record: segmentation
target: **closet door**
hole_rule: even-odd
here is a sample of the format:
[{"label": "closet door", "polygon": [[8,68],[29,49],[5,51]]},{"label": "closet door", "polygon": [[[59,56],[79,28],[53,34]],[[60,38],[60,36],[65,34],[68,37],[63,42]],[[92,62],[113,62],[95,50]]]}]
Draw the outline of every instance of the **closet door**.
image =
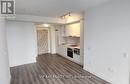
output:
[{"label": "closet door", "polygon": [[37,43],[38,47],[38,55],[39,55],[43,54],[48,53],[49,49],[48,51],[48,30],[37,30],[37,37],[38,43],[37,41],[38,45]]}]

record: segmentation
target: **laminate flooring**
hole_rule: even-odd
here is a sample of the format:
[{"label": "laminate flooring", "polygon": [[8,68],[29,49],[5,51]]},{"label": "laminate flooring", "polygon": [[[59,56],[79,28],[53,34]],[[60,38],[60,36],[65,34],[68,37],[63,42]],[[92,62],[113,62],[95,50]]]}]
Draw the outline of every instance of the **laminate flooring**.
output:
[{"label": "laminate flooring", "polygon": [[37,62],[35,63],[27,64],[19,66],[13,67],[11,67],[11,84],[111,84],[107,82],[86,71],[81,68],[83,67],[59,55],[45,54],[37,57]]}]

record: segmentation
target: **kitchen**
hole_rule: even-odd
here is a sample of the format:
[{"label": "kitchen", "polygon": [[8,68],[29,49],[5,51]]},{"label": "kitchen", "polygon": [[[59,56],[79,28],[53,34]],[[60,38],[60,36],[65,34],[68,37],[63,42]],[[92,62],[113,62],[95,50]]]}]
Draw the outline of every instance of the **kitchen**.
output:
[{"label": "kitchen", "polygon": [[[1,67],[0,72],[0,76],[1,84],[30,84],[28,83],[37,84],[130,84],[130,52],[130,37],[129,39],[130,33],[130,0],[69,0],[1,0],[1,7],[4,12],[10,11],[7,9],[14,9],[13,14],[5,14],[5,18],[1,13],[0,24],[0,60],[0,65]],[[37,75],[66,75],[79,76],[80,74],[88,77],[84,79],[82,78],[72,78],[54,79],[56,78],[49,79],[41,78]],[[81,17],[73,17],[75,12],[80,12]],[[44,41],[44,43],[39,42],[37,40]],[[43,27],[37,27],[37,25],[41,25]],[[43,48],[45,50],[39,50]],[[39,36],[42,34],[44,36]],[[107,83],[107,81],[111,83]]]},{"label": "kitchen", "polygon": [[[81,17],[77,19],[72,20],[74,21],[70,20],[72,21],[67,23],[68,24],[60,25],[60,26],[56,28],[56,50],[57,54],[58,54],[78,64],[83,65],[83,44],[84,46],[83,42],[83,38],[82,40],[83,36],[83,19],[81,19]],[[72,16],[68,16],[71,17],[72,19]]]}]

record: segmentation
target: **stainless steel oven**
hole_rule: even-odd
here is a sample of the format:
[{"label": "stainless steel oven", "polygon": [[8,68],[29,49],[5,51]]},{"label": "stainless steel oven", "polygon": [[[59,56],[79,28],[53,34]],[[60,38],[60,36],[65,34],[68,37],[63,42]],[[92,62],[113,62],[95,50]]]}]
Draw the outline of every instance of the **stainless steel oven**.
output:
[{"label": "stainless steel oven", "polygon": [[73,57],[73,49],[71,48],[67,48],[67,56],[71,57],[72,59]]},{"label": "stainless steel oven", "polygon": [[74,54],[80,55],[80,49],[78,48],[74,48]]}]

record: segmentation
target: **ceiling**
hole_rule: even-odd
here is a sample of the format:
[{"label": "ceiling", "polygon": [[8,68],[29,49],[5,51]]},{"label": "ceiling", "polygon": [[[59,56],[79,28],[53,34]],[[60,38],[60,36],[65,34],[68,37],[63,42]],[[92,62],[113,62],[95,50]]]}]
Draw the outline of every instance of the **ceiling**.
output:
[{"label": "ceiling", "polygon": [[16,10],[16,14],[31,15],[41,16],[52,17],[59,17],[69,12],[76,12],[81,13],[89,7],[95,6],[105,2],[110,0],[15,0]]}]

